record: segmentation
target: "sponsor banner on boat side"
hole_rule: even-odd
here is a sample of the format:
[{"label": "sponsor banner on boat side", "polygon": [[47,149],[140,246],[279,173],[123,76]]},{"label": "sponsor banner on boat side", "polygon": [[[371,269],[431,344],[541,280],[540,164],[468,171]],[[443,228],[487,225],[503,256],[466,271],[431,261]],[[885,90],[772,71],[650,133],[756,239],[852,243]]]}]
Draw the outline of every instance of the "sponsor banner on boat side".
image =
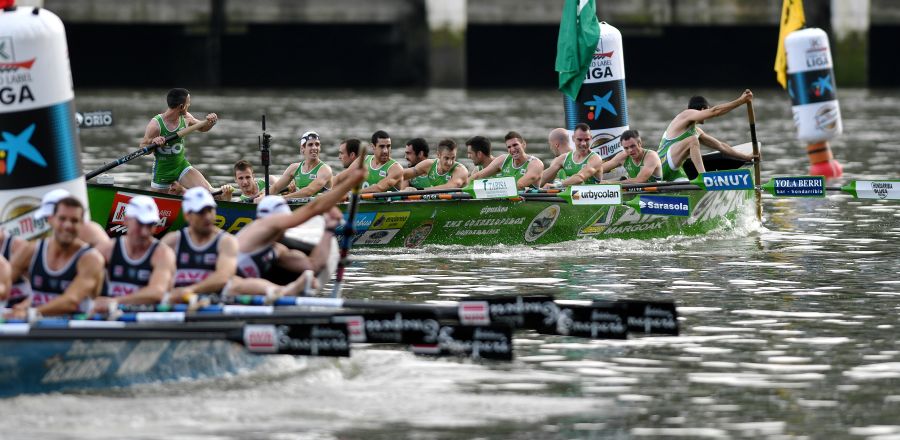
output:
[{"label": "sponsor banner on boat side", "polygon": [[[676,307],[674,301],[651,301],[629,300],[620,300],[619,303],[623,304],[627,315],[628,331],[638,333],[652,334],[679,335],[678,318]],[[593,304],[603,304],[598,301]]]},{"label": "sponsor banner on boat side", "polygon": [[855,186],[855,191],[858,198],[867,199],[896,200],[900,199],[900,181],[856,181]]},{"label": "sponsor banner on boat side", "polygon": [[622,203],[622,193],[620,185],[610,184],[608,185],[575,185],[570,187],[571,201],[573,205],[618,205]]},{"label": "sponsor banner on boat side", "polygon": [[604,232],[611,223],[616,210],[615,207],[601,207],[585,224],[580,227],[577,233],[578,237],[594,236]]},{"label": "sponsor banner on boat side", "polygon": [[223,207],[220,205],[216,210],[215,225],[229,233],[234,234],[238,232],[244,227],[252,222],[255,218],[255,210],[246,210]]},{"label": "sponsor banner on boat side", "polygon": [[[320,356],[335,356],[346,357],[350,355],[350,343],[347,325],[340,323],[331,323],[329,324],[300,324],[278,325],[274,326],[276,334],[275,338],[276,352],[284,354]],[[263,339],[260,342],[266,350],[265,344],[267,341]]]},{"label": "sponsor banner on boat side", "polygon": [[[108,234],[115,236],[124,235],[127,231],[125,224],[125,208],[132,197],[136,196],[139,194],[124,192],[117,192],[114,196],[106,225]],[[180,200],[156,197],[152,197],[159,211],[160,219],[153,231],[153,236],[160,237],[165,234],[174,223],[180,213],[181,207]]]},{"label": "sponsor banner on boat side", "polygon": [[476,235],[480,236],[487,235],[496,235],[502,232],[506,227],[524,224],[527,218],[523,217],[499,217],[497,218],[481,218],[466,220],[448,220],[443,223],[443,229],[458,229],[452,234],[458,236],[471,236]]},{"label": "sponsor banner on boat side", "polygon": [[749,189],[754,189],[753,182],[749,169],[708,172],[701,174],[703,187],[708,191],[738,190]]},{"label": "sponsor banner on boat side", "polygon": [[354,240],[354,244],[367,245],[374,245],[387,244],[396,236],[400,229],[392,229],[388,230],[384,229],[372,229],[358,235]]},{"label": "sponsor banner on boat side", "polygon": [[368,313],[364,316],[358,315],[335,316],[331,321],[337,323],[345,323],[348,328],[351,342],[388,343],[433,344],[437,342],[441,325],[433,311],[407,311],[400,312]]},{"label": "sponsor banner on boat side", "polygon": [[398,229],[402,228],[410,216],[410,211],[404,211],[402,212],[378,212],[375,216],[369,228],[370,229]]},{"label": "sponsor banner on boat side", "polygon": [[[552,296],[546,295],[525,295],[527,296],[501,297],[488,297],[472,298],[459,304],[460,323],[463,323],[463,313],[476,317],[478,321],[473,319],[469,325],[505,324],[518,328],[536,329],[539,333],[554,333],[559,309]],[[484,307],[486,307],[487,317],[478,314],[485,312]]]},{"label": "sponsor banner on boat side", "polygon": [[447,355],[465,356],[477,359],[513,360],[512,328],[508,326],[466,326],[444,325],[440,328],[437,344],[425,345],[417,345],[412,347],[413,352],[418,354],[442,356]]},{"label": "sponsor banner on boat side", "polygon": [[516,181],[513,177],[503,177],[501,178],[472,180],[472,191],[476,199],[506,198],[511,197],[516,197],[518,193]]},{"label": "sponsor banner on boat side", "polygon": [[640,195],[638,205],[642,214],[673,216],[681,216],[686,217],[690,215],[690,210],[689,197],[685,196],[662,196]]},{"label": "sponsor banner on boat side", "polygon": [[697,203],[692,211],[691,216],[687,219],[686,224],[691,224],[702,221],[710,220],[724,216],[730,212],[739,210],[744,203],[750,200],[748,193],[741,191],[722,191],[718,192],[707,192],[703,196]]},{"label": "sponsor banner on boat side", "polygon": [[825,180],[824,176],[799,176],[797,177],[777,177],[770,180],[771,184],[773,195],[783,197],[825,197]]},{"label": "sponsor banner on boat side", "polygon": [[571,336],[577,336],[595,339],[626,339],[628,328],[627,321],[628,317],[626,309],[621,303],[596,303],[588,306],[572,305],[560,306],[559,317],[556,323],[555,334]]},{"label": "sponsor banner on boat side", "polygon": [[[371,226],[375,219],[377,212],[357,212],[354,224],[354,228],[357,235],[368,230]],[[336,228],[336,231],[339,235],[344,233],[345,224]],[[344,219],[346,224],[349,219],[349,213],[344,213]]]}]

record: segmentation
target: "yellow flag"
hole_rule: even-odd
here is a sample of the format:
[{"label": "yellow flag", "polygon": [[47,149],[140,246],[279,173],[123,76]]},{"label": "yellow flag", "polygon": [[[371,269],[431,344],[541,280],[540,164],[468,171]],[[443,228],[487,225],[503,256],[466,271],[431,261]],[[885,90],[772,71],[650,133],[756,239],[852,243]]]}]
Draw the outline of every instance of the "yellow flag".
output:
[{"label": "yellow flag", "polygon": [[784,0],[780,24],[780,30],[777,51],[774,68],[777,76],[777,80],[783,88],[786,88],[787,79],[786,74],[787,65],[786,54],[784,43],[786,36],[792,32],[803,27],[805,23],[805,19],[802,0]]}]

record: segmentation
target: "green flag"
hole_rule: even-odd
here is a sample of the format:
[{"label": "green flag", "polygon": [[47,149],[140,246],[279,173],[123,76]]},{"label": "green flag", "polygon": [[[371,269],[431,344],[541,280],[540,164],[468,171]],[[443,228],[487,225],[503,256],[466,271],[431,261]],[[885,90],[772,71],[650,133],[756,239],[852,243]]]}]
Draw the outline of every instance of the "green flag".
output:
[{"label": "green flag", "polygon": [[559,31],[555,69],[559,74],[559,90],[575,101],[586,73],[590,66],[594,52],[599,42],[600,36],[599,23],[596,16],[595,0],[565,0]]}]

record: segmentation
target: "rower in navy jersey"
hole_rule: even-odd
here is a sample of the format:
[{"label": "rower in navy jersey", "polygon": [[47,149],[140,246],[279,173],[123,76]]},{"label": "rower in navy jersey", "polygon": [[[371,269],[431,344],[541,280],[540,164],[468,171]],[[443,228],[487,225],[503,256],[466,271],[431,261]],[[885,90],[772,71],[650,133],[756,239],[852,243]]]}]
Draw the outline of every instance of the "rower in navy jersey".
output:
[{"label": "rower in navy jersey", "polygon": [[[24,276],[16,280],[11,280],[11,285],[5,290],[6,294],[0,294],[0,307],[5,302],[6,306],[10,307],[26,299],[30,294],[31,290],[27,280]],[[12,255],[22,249],[26,242],[20,238],[12,236],[0,229],[0,255],[8,264],[12,259]]]},{"label": "rower in navy jersey", "polygon": [[[92,221],[83,221],[78,227],[77,234],[79,238],[89,244],[90,246],[95,247],[109,240],[109,236],[105,230],[98,224]],[[42,221],[52,215],[56,203],[62,199],[71,196],[70,192],[62,188],[58,188],[48,192],[42,197],[41,204],[38,209],[34,212],[33,216],[36,221]]]},{"label": "rower in navy jersey", "polygon": [[17,279],[25,274],[30,283],[32,291],[31,296],[14,307],[12,315],[17,318],[26,318],[33,314],[28,308],[34,308],[34,315],[59,315],[86,311],[88,301],[98,296],[102,287],[104,275],[104,260],[102,255],[78,237],[78,231],[83,222],[84,208],[80,201],[72,197],[66,197],[56,202],[52,215],[48,219],[52,231],[49,237],[33,242],[29,242],[18,252],[13,255],[11,279]]},{"label": "rower in navy jersey", "polygon": [[186,191],[183,198],[182,211],[188,226],[180,230],[168,233],[161,241],[174,250],[176,269],[172,301],[187,300],[191,294],[220,292],[229,280],[236,272],[237,242],[234,236],[226,233],[215,225],[216,211],[216,203],[209,191],[202,187],[195,187]]},{"label": "rower in navy jersey", "polygon": [[93,312],[106,313],[117,304],[147,304],[163,302],[166,293],[171,290],[175,272],[175,256],[172,249],[153,237],[154,229],[160,220],[158,208],[152,197],[140,195],[131,198],[125,208],[125,225],[127,229],[125,234],[97,247],[106,260],[106,278],[105,287],[100,296],[94,301]]},{"label": "rower in navy jersey", "polygon": [[6,257],[0,256],[0,309],[6,308],[8,299],[10,295],[11,285],[11,267]]},{"label": "rower in navy jersey", "polygon": [[[237,235],[239,249],[238,264],[238,276],[234,278],[223,292],[224,295],[254,294],[264,294],[271,298],[301,293],[307,282],[302,274],[309,270],[319,272],[325,268],[331,251],[335,228],[343,216],[335,206],[347,193],[354,186],[367,176],[367,171],[358,167],[349,168],[346,179],[335,185],[332,190],[319,195],[311,202],[293,211],[288,206],[281,196],[266,196],[257,207],[257,219],[243,228]],[[321,240],[308,257],[302,252],[290,249],[278,242],[284,235],[286,230],[295,227],[320,214],[325,214],[326,228]],[[275,265],[299,276],[284,287],[262,278]]]}]

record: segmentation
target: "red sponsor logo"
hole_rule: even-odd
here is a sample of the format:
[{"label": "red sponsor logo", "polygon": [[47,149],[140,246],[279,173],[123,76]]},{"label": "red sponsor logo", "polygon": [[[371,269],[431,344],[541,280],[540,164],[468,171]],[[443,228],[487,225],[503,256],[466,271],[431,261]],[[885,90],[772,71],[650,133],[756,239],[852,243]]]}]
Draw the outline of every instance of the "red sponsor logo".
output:
[{"label": "red sponsor logo", "polygon": [[36,60],[36,58],[32,58],[31,60],[18,62],[0,62],[0,72],[17,71],[21,69],[30,70],[32,66]]},{"label": "red sponsor logo", "polygon": [[489,305],[484,301],[471,301],[467,302],[460,302],[458,309],[458,313],[460,322],[465,325],[486,325],[490,323]]},{"label": "red sponsor logo", "polygon": [[210,275],[210,271],[199,269],[177,269],[175,279],[176,286],[195,284],[196,283],[204,280]]},{"label": "red sponsor logo", "polygon": [[[177,217],[180,213],[181,205],[178,200],[165,198],[153,197],[159,211],[160,221],[154,229],[153,235],[158,237],[166,233]],[[115,233],[115,235],[124,235],[128,229],[124,227],[125,213],[125,208],[132,197],[136,195],[127,193],[117,192],[114,197],[111,210],[107,222],[107,229]]]},{"label": "red sponsor logo", "polygon": [[608,52],[595,52],[593,56],[594,60],[595,59],[612,58],[614,51],[610,51]]},{"label": "red sponsor logo", "polygon": [[251,351],[272,353],[277,352],[277,344],[275,327],[271,325],[257,325],[247,324],[244,329],[244,343],[247,349]]},{"label": "red sponsor logo", "polygon": [[137,291],[138,287],[130,284],[110,283],[110,288],[109,295],[113,297],[119,297],[129,295]]}]

